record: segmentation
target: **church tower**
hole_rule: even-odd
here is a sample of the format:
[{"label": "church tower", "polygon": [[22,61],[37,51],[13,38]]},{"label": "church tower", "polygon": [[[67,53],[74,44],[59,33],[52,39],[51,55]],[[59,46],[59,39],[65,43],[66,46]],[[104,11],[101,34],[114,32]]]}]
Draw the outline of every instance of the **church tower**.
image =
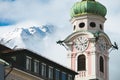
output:
[{"label": "church tower", "polygon": [[65,44],[68,49],[68,64],[71,69],[79,73],[76,75],[75,80],[109,80],[109,54],[108,50],[110,49],[112,45],[110,40],[106,33],[104,31],[104,23],[106,19],[105,16],[107,12],[106,8],[100,3],[94,0],[81,0],[83,1],[76,2],[71,9],[71,18],[70,22],[72,23],[73,29],[73,33],[67,37],[64,41]]}]

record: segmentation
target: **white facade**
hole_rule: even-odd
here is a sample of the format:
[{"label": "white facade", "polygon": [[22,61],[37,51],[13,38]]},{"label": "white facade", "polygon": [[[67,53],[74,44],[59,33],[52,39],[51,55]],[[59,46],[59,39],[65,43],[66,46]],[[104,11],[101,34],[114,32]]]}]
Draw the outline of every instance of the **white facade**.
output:
[{"label": "white facade", "polygon": [[[74,32],[82,30],[89,30],[90,32],[90,30],[94,32],[97,31],[103,31],[104,29],[104,23],[106,19],[104,17],[96,15],[88,14],[87,15],[83,15],[79,17],[73,18],[70,20],[72,24],[73,28],[73,30]],[[95,22],[96,23],[96,27],[92,28],[91,29],[90,24],[91,22]],[[84,28],[79,28],[79,24],[83,22],[84,24],[85,22],[85,24]],[[103,30],[100,29],[100,24],[103,28]],[[74,27],[74,26],[76,26],[75,30]]]}]

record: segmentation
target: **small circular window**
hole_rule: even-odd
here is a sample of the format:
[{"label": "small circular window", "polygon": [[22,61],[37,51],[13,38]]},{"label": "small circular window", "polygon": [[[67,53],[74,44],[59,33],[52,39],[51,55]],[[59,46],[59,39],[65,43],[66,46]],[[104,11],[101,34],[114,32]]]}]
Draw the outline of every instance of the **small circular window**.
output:
[{"label": "small circular window", "polygon": [[100,23],[100,29],[103,30],[103,27]]},{"label": "small circular window", "polygon": [[85,26],[85,22],[84,24],[83,22],[79,24],[79,27],[82,28]]},{"label": "small circular window", "polygon": [[95,22],[91,22],[90,25],[92,28],[96,27],[96,26]]},{"label": "small circular window", "polygon": [[76,27],[75,24],[73,28],[75,31]]}]

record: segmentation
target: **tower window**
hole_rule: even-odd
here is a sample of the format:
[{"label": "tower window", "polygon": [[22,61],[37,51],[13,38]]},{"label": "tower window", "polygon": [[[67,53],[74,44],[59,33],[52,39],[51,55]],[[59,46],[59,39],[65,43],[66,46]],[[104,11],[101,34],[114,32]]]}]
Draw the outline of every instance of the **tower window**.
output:
[{"label": "tower window", "polygon": [[100,29],[103,30],[103,27],[100,23]]},{"label": "tower window", "polygon": [[103,72],[104,72],[104,61],[102,56],[100,56],[100,71]]},{"label": "tower window", "polygon": [[79,55],[78,58],[77,62],[78,60],[78,71],[86,70],[86,62],[85,55]]},{"label": "tower window", "polygon": [[95,28],[96,26],[95,22],[91,22],[90,25],[92,28]]},{"label": "tower window", "polygon": [[82,28],[85,26],[85,22],[84,24],[83,22],[79,24],[79,27]]},{"label": "tower window", "polygon": [[76,28],[75,24],[73,29],[75,30]]}]

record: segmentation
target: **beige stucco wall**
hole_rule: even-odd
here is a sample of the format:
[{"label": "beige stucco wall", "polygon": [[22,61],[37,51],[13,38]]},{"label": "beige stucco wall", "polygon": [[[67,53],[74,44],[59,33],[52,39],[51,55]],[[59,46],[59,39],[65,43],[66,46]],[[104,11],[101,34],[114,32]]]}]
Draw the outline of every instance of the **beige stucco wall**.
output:
[{"label": "beige stucco wall", "polygon": [[[45,79],[41,79],[40,77],[37,77],[25,72],[17,69],[15,68],[13,68],[12,72],[7,76],[5,80],[43,80]],[[10,70],[10,68],[7,68],[6,71],[6,75]]]}]

